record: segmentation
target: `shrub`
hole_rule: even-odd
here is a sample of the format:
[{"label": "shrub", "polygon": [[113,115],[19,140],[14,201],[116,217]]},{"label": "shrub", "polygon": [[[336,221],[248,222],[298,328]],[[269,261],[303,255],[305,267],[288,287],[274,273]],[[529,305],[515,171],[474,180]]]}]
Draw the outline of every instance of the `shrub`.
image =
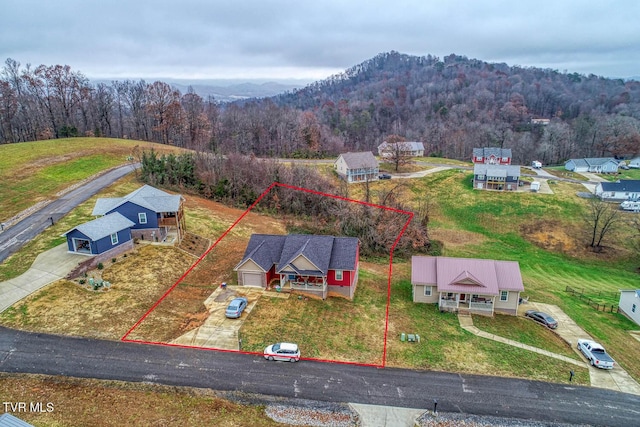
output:
[{"label": "shrub", "polygon": [[86,282],[86,280],[84,279],[80,279],[79,282],[81,285],[85,284]]},{"label": "shrub", "polygon": [[102,270],[104,267],[103,263],[101,262],[97,264],[97,268],[98,270]]},{"label": "shrub", "polygon": [[115,263],[117,259],[116,258],[112,258],[111,262],[112,260],[112,263]]}]

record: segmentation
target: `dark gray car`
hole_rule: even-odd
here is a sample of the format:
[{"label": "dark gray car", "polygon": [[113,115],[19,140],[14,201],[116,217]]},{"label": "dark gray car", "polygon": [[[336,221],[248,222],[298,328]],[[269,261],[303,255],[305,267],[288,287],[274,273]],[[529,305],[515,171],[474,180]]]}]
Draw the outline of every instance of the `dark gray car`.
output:
[{"label": "dark gray car", "polygon": [[530,318],[537,322],[542,324],[547,327],[551,329],[557,329],[558,323],[553,317],[546,313],[533,310],[529,310],[525,312],[525,316]]}]

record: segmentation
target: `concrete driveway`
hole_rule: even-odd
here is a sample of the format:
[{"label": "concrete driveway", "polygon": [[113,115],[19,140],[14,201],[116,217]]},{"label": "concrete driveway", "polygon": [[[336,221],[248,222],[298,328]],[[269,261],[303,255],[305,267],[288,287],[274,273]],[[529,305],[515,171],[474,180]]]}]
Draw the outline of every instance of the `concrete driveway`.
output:
[{"label": "concrete driveway", "polygon": [[577,340],[580,338],[592,338],[558,307],[554,305],[530,301],[529,303],[521,305],[519,311],[522,313],[527,310],[536,310],[548,313],[558,321],[558,327],[554,332],[566,341],[576,353],[578,353],[585,362],[585,366],[589,367],[591,386],[608,389],[622,392],[640,395],[640,385],[617,363],[613,370],[605,370],[596,368],[590,365],[579,350],[577,348]]},{"label": "concrete driveway", "polygon": [[[261,288],[242,287],[232,286],[225,289],[219,287],[205,300],[204,305],[209,310],[209,315],[203,324],[175,339],[172,343],[198,347],[228,350],[240,350],[239,336],[238,334],[240,327],[264,292]],[[236,297],[247,297],[248,305],[239,319],[228,319],[225,315],[225,311],[230,301]]]},{"label": "concrete driveway", "polygon": [[63,278],[77,266],[82,262],[88,260],[87,256],[68,252],[68,248],[66,243],[58,246],[40,254],[35,260],[29,270],[17,277],[4,282],[0,282],[0,313],[25,297],[49,284]]}]

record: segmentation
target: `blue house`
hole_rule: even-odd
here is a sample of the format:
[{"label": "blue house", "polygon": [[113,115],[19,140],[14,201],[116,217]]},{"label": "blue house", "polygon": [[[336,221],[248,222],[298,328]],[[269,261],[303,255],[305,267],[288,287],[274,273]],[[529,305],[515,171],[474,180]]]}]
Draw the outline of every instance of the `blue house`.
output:
[{"label": "blue house", "polygon": [[102,255],[107,254],[111,256],[132,248],[133,244],[131,229],[134,223],[119,213],[115,212],[86,223],[80,225],[65,233],[69,252],[90,255]]},{"label": "blue house", "polygon": [[163,241],[170,229],[176,229],[178,241],[181,240],[185,227],[185,223],[183,207],[183,197],[179,195],[173,195],[148,185],[144,185],[126,196],[117,198],[102,198],[98,199],[92,213],[96,216],[102,216],[117,212],[133,222],[131,233],[134,238],[153,241]]}]

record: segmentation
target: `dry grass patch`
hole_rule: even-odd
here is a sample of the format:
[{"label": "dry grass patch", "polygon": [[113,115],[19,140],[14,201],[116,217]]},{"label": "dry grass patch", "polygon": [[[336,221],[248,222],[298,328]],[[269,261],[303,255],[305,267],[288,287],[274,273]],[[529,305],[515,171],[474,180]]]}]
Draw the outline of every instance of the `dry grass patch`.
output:
[{"label": "dry grass patch", "polygon": [[435,240],[442,242],[445,248],[469,245],[480,245],[487,239],[481,234],[463,230],[450,229],[438,228],[430,229],[430,237]]},{"label": "dry grass patch", "polygon": [[[19,402],[43,402],[45,411],[47,402],[53,403],[53,411],[47,413],[27,412],[15,414],[25,421],[37,426],[94,427],[124,426],[224,426],[228,427],[261,426],[283,426],[266,416],[263,407],[237,404],[221,398],[210,390],[179,387],[59,377],[8,374],[0,373],[0,393],[4,401]],[[118,415],[110,416],[105,408],[113,408]]]},{"label": "dry grass patch", "polygon": [[[172,247],[141,245],[135,251],[116,263],[105,263],[105,269],[99,273],[103,279],[111,283],[110,289],[97,291],[88,290],[73,281],[67,280],[57,281],[17,303],[0,315],[0,319],[4,325],[27,330],[110,339],[120,339],[127,331],[180,276],[193,261],[191,257]],[[98,276],[97,272],[89,272],[87,277]]]}]

